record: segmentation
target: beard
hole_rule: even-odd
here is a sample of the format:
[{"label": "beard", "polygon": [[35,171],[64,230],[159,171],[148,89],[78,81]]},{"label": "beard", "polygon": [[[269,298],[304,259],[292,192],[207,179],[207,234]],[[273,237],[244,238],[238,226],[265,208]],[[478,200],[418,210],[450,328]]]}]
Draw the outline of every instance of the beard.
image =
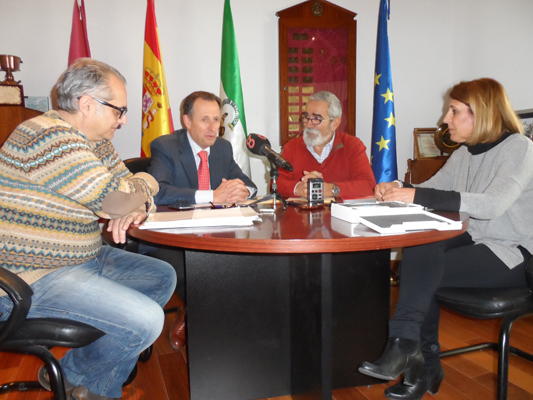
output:
[{"label": "beard", "polygon": [[305,128],[303,134],[303,138],[306,145],[312,147],[316,146],[320,146],[325,143],[328,139],[322,136],[320,132],[316,129],[312,128]]}]

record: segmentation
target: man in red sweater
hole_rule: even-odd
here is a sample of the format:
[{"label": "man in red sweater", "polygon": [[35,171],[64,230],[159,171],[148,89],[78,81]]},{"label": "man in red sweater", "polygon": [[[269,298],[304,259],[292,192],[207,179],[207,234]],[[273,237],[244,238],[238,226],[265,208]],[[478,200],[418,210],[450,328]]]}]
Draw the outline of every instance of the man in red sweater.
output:
[{"label": "man in red sweater", "polygon": [[294,167],[292,173],[280,168],[277,184],[280,195],[284,197],[307,197],[307,180],[311,178],[322,178],[324,182],[324,195],[349,199],[372,196],[376,182],[366,153],[366,149],[361,140],[348,134],[335,131],[341,122],[342,108],[340,101],[334,94],[326,91],[321,91],[310,96],[307,103],[306,112],[302,114],[302,122],[305,128],[302,136],[288,142],[283,148],[282,156]]}]

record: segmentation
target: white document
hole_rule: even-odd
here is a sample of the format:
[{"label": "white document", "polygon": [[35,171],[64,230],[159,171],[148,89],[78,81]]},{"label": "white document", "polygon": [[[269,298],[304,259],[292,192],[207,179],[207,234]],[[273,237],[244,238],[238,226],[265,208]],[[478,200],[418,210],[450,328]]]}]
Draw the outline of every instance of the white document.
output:
[{"label": "white document", "polygon": [[367,199],[355,202],[345,203],[333,203],[331,206],[331,215],[334,217],[339,218],[352,223],[360,223],[360,216],[410,214],[417,213],[423,210],[423,206],[408,203],[398,202],[378,202],[375,200],[365,200]]},{"label": "white document", "polygon": [[233,207],[235,208],[215,209],[198,209],[189,211],[169,212],[158,212],[151,214],[148,218],[138,229],[188,228],[195,227],[213,227],[236,226],[252,226],[254,221],[261,221],[261,219],[255,211],[249,207]]},{"label": "white document", "polygon": [[408,231],[429,230],[434,229],[443,231],[448,230],[458,230],[462,228],[462,221],[455,221],[427,211],[421,211],[418,213],[409,214],[362,216],[359,222],[383,234],[387,234],[404,233]]},{"label": "white document", "polygon": [[342,220],[338,218],[331,218],[331,228],[336,231],[346,236],[351,237],[375,237],[386,236],[372,229],[367,226],[360,223],[352,223]]},{"label": "white document", "polygon": [[425,230],[433,229],[440,230],[458,230],[462,228],[462,221],[455,221],[424,210],[421,206],[412,204],[396,203],[384,203],[364,205],[360,204],[332,204],[331,211],[332,216],[354,224],[359,223],[364,225],[382,234],[391,234],[404,233],[408,231]]}]

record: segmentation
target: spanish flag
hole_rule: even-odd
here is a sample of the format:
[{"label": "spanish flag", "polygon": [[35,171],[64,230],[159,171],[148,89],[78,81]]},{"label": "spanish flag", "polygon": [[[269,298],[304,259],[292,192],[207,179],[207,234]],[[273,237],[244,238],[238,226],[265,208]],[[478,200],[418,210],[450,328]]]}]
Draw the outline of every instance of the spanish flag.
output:
[{"label": "spanish flag", "polygon": [[145,31],[143,78],[142,121],[142,140],[141,157],[148,157],[151,155],[150,148],[150,144],[153,139],[166,134],[172,133],[174,130],[163,65],[161,52],[159,44],[159,38],[153,0],[148,0]]}]

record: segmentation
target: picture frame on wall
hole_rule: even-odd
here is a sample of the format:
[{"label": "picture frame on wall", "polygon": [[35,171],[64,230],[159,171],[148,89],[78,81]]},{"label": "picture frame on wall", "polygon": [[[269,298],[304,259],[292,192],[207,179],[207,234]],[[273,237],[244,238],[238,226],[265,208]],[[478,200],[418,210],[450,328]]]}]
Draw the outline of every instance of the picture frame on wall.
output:
[{"label": "picture frame on wall", "polygon": [[531,109],[521,110],[516,112],[520,119],[524,127],[524,135],[528,137],[533,140],[533,108]]},{"label": "picture frame on wall", "polygon": [[442,155],[441,150],[437,146],[434,139],[436,128],[414,128],[414,159],[421,159],[434,158]]},{"label": "picture frame on wall", "polygon": [[46,96],[26,96],[25,99],[25,106],[32,109],[43,112],[43,113],[49,111],[51,107],[50,106],[50,98]]}]

